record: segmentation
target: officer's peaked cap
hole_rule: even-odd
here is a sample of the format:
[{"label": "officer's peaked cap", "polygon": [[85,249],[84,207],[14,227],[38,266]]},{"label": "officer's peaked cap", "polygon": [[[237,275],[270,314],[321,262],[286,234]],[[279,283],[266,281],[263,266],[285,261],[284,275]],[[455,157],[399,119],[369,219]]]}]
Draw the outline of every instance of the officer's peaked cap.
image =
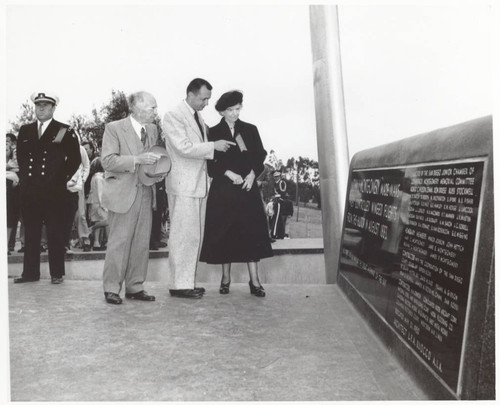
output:
[{"label": "officer's peaked cap", "polygon": [[31,95],[31,99],[33,103],[42,102],[48,102],[52,103],[56,105],[59,103],[59,97],[52,92],[48,91],[50,92],[36,92]]}]

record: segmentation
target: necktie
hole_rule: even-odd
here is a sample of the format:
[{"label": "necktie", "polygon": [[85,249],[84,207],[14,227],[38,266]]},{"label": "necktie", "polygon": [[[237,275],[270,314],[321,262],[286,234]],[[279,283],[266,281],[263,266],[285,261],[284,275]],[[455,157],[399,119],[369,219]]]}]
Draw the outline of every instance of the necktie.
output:
[{"label": "necktie", "polygon": [[43,123],[40,123],[38,129],[38,135],[40,139],[42,135]]},{"label": "necktie", "polygon": [[202,129],[202,128],[197,111],[195,111],[194,116],[195,119],[202,135],[202,137],[204,133]]},{"label": "necktie", "polygon": [[142,127],[141,130],[141,141],[144,146],[146,142],[146,132],[144,127]]}]

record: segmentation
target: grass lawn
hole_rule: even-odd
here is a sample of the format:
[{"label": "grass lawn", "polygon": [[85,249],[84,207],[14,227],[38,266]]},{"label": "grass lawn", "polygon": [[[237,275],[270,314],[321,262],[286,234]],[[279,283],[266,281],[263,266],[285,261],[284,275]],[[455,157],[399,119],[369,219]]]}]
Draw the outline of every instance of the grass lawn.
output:
[{"label": "grass lawn", "polygon": [[[321,210],[310,206],[305,207],[301,204],[299,208],[294,204],[294,215],[287,220],[287,231],[291,238],[323,238],[322,225],[322,215]],[[299,213],[297,221],[297,208]]]}]

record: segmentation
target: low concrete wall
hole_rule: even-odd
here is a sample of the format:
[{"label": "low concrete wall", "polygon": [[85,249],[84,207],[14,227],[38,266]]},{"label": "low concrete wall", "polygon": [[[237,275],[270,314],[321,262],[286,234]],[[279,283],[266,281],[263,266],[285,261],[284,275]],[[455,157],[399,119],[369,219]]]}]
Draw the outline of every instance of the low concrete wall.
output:
[{"label": "low concrete wall", "polygon": [[[274,257],[261,260],[259,264],[259,273],[260,281],[264,284],[326,284],[325,268],[323,250],[323,239],[291,239],[289,240],[280,240],[273,244]],[[68,257],[66,264],[66,279],[83,280],[102,280],[102,275],[105,253],[77,253]],[[169,273],[168,260],[168,251],[151,251],[148,273],[148,281],[155,281],[168,284]],[[198,283],[220,283],[221,269],[219,265],[209,265],[201,262],[198,267],[197,278]],[[236,262],[232,267],[232,283],[247,283],[249,278],[246,264]],[[19,276],[22,272],[22,255],[9,257],[8,271],[9,277]],[[42,254],[41,278],[49,279],[49,272],[46,254]]]}]

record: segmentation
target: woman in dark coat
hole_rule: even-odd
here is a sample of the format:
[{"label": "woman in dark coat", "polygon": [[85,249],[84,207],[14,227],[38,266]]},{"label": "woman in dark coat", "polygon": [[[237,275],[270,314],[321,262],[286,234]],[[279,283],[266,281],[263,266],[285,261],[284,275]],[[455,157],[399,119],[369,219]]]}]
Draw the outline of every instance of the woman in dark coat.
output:
[{"label": "woman in dark coat", "polygon": [[264,169],[264,161],[267,153],[264,149],[256,126],[239,120],[239,116],[242,106],[242,93],[238,91],[231,91],[223,94],[217,102],[215,108],[223,117],[218,125],[209,129],[209,142],[222,139],[232,141],[237,144],[224,153],[215,152],[214,160],[208,162],[208,172],[212,180],[207,203],[204,239],[199,260],[212,264],[222,264],[221,294],[229,294],[231,263],[238,262],[247,263],[250,279],[249,284],[251,294],[261,298],[266,295],[258,276],[258,263],[260,259],[273,256],[269,235],[266,215],[258,186],[255,180]]}]

